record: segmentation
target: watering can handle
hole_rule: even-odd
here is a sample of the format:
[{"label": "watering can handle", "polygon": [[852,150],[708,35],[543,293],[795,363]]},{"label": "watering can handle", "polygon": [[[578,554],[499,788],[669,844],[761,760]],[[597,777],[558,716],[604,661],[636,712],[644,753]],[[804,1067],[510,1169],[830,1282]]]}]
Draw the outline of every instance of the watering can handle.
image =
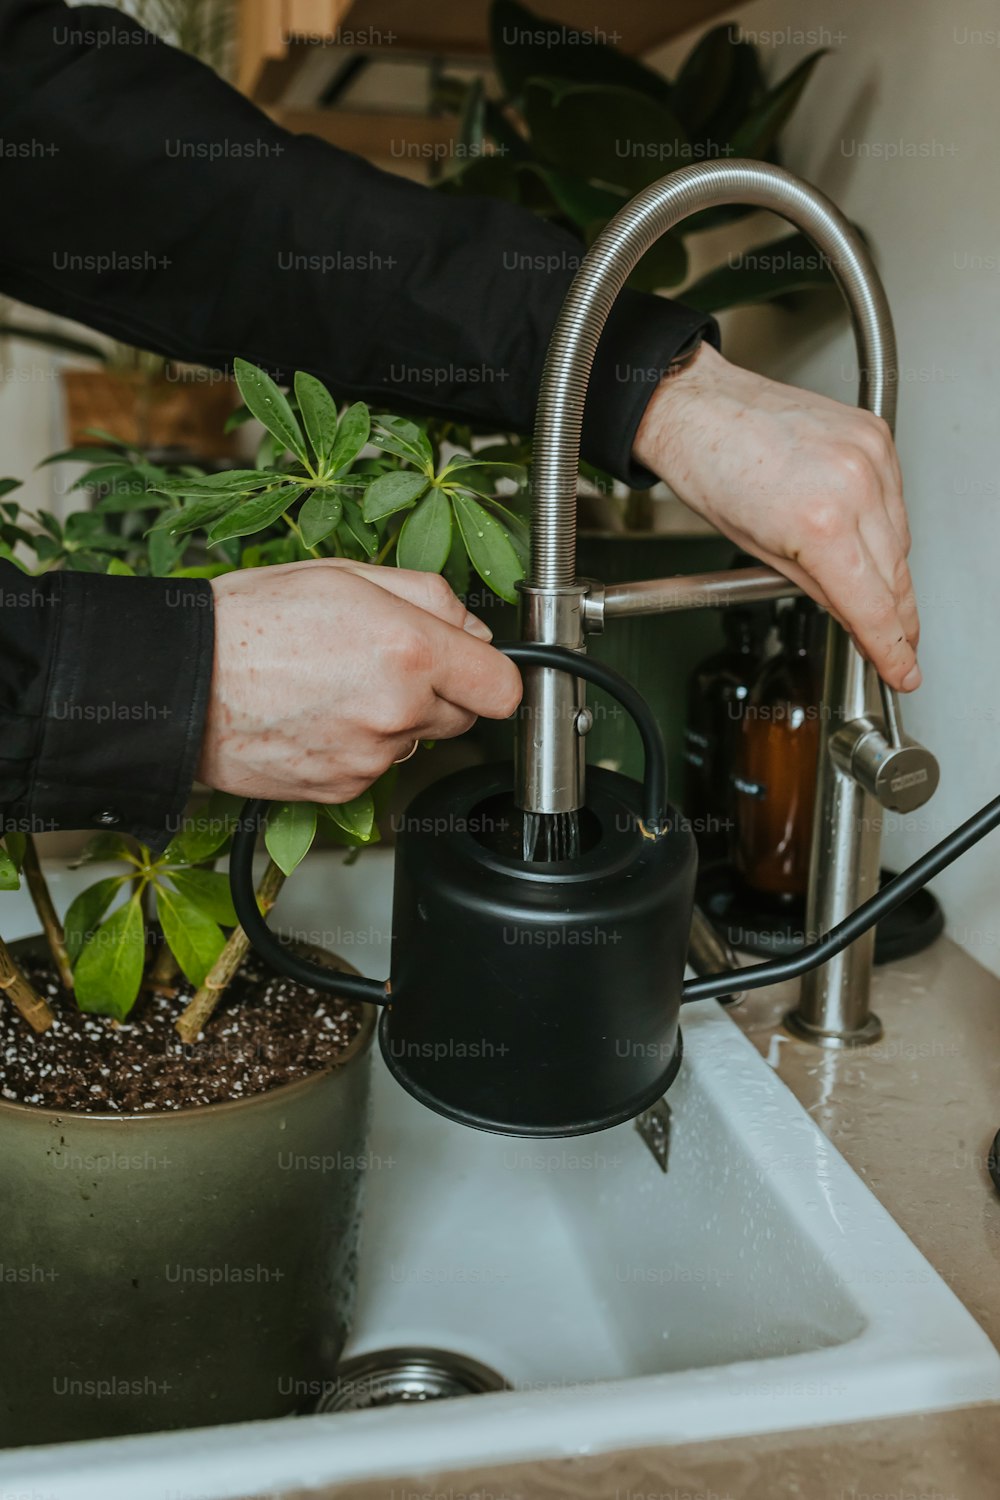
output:
[{"label": "watering can handle", "polygon": [[[256,902],[252,867],[257,834],[265,822],[270,802],[253,798],[243,804],[230,855],[230,885],[237,918],[256,952],[277,971],[303,984],[350,999],[385,1005],[391,1001],[390,982],[371,979],[328,968],[302,955],[269,927]],[[563,647],[524,642],[500,643],[495,646],[518,665],[551,667],[564,670],[597,685],[614,697],[635,721],[642,740],[645,757],[642,828],[644,835],[653,839],[666,829],[666,754],[659,726],[645,699],[617,672],[587,657]]]}]

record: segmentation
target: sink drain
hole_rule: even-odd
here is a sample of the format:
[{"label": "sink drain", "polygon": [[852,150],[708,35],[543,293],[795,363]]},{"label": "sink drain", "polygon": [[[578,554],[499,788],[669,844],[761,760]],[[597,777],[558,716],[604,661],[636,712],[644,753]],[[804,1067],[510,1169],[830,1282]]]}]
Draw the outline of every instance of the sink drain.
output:
[{"label": "sink drain", "polygon": [[333,1386],[318,1403],[317,1411],[326,1413],[354,1411],[403,1403],[421,1402],[501,1391],[509,1388],[506,1381],[494,1370],[461,1354],[435,1348],[395,1348],[375,1351],[346,1360],[338,1368]]}]

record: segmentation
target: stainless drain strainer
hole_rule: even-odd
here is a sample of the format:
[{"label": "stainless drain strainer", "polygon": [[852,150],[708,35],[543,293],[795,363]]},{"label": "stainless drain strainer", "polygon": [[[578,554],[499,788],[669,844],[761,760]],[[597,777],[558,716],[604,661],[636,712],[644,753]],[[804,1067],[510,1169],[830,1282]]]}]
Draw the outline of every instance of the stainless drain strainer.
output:
[{"label": "stainless drain strainer", "polygon": [[346,1360],[338,1368],[332,1388],[319,1401],[317,1411],[326,1413],[354,1411],[402,1403],[420,1402],[500,1391],[509,1388],[506,1381],[494,1370],[468,1357],[451,1351],[433,1348],[403,1348],[377,1350]]}]

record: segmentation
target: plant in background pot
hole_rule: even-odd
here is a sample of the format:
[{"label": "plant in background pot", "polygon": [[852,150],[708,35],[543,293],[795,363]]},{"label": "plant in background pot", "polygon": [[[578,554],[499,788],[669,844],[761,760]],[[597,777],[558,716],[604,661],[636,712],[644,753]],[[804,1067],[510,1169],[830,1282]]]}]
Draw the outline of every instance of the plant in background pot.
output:
[{"label": "plant in background pot", "polygon": [[[0,947],[0,1197],[8,1207],[0,1237],[0,1262],[19,1273],[3,1300],[0,1330],[8,1356],[0,1382],[0,1428],[7,1443],[27,1443],[279,1415],[306,1405],[333,1373],[350,1316],[365,1147],[372,1009],[335,1002],[268,972],[248,950],[217,863],[225,855],[239,809],[233,799],[215,793],[189,813],[161,854],[119,835],[98,834],[86,848],[68,907],[60,918],[30,833],[7,830],[0,859],[0,888],[13,891],[24,882],[37,910],[41,937]],[[261,370],[239,361],[236,374],[249,412],[266,425],[256,468],[218,473],[163,469],[116,440],[72,455],[87,466],[79,491],[97,502],[64,522],[19,510],[13,480],[0,484],[0,552],[25,568],[29,548],[39,570],[57,567],[181,577],[310,557],[346,556],[480,577],[511,599],[528,540],[519,507],[524,474],[455,447],[456,431],[436,431],[354,404],[341,413],[321,383],[300,373],[290,400]],[[259,904],[267,909],[322,827],[352,853],[375,841],[389,777],[374,788],[343,807],[288,803],[268,816]]]}]

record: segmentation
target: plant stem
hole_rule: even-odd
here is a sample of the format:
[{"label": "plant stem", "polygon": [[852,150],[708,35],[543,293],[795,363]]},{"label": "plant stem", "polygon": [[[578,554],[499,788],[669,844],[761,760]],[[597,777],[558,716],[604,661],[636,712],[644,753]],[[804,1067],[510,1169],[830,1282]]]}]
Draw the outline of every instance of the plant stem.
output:
[{"label": "plant stem", "polygon": [[39,1034],[44,1032],[52,1025],[55,1018],[48,1004],[37,992],[22,972],[6,944],[0,938],[0,992],[4,993],[29,1025]]},{"label": "plant stem", "polygon": [[179,967],[176,960],[167,943],[163,941],[160,945],[148,974],[147,981],[147,987],[153,991],[172,990],[174,981],[178,975]]},{"label": "plant stem", "polygon": [[63,987],[71,993],[75,987],[72,967],[66,946],[63,926],[56,912],[41,865],[33,836],[29,834],[25,839],[25,847],[23,859],[23,871],[32,900],[41,923],[51,956]]},{"label": "plant stem", "polygon": [[[241,927],[236,927],[206,978],[176,1022],[175,1029],[186,1044],[195,1042],[220,1002],[225,991],[236,975],[250,948],[249,940]],[[269,862],[256,893],[257,901],[262,914],[266,916],[273,906],[286,877],[273,861]]]}]

